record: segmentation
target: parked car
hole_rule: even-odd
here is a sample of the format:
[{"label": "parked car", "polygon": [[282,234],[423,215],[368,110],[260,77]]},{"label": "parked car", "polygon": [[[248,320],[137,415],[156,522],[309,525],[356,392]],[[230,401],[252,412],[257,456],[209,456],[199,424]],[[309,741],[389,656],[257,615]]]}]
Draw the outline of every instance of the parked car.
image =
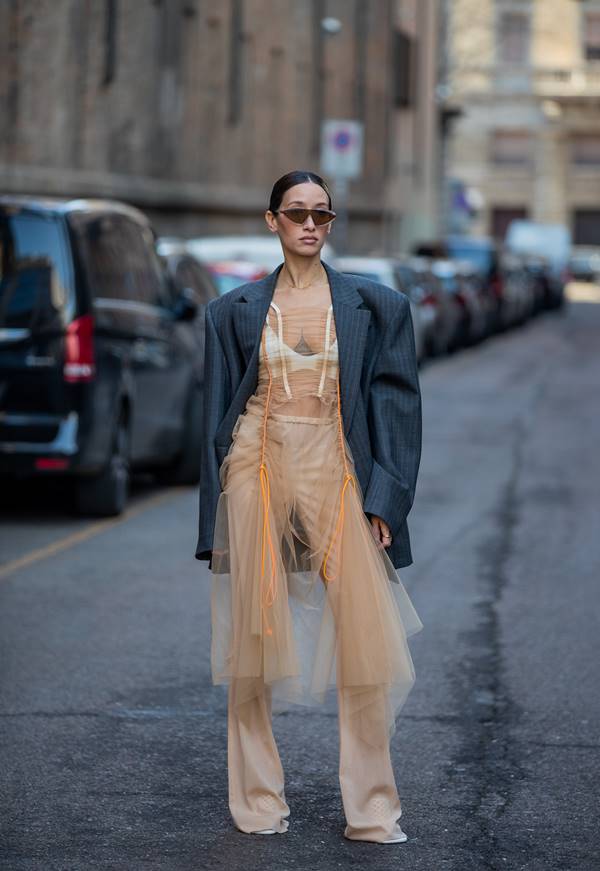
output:
[{"label": "parked car", "polygon": [[251,262],[242,260],[226,260],[224,261],[207,261],[207,267],[211,273],[221,295],[228,292],[233,289],[246,282],[258,280],[269,274],[270,270]]},{"label": "parked car", "polygon": [[258,280],[268,275],[271,269],[250,260],[236,259],[211,259],[206,250],[206,258],[192,253],[186,240],[173,237],[160,237],[157,241],[157,249],[162,256],[171,257],[175,255],[192,257],[205,270],[210,274],[211,281],[217,291],[218,295],[222,295],[244,283],[250,281]]},{"label": "parked car", "polygon": [[500,269],[502,277],[502,302],[499,329],[506,329],[525,322],[535,309],[535,294],[534,287],[531,281],[531,277],[526,268],[522,256],[506,252],[502,255]]},{"label": "parked car", "polygon": [[418,305],[414,302],[407,290],[401,283],[397,262],[394,258],[359,256],[344,256],[337,259],[335,268],[342,272],[365,277],[383,284],[404,294],[408,297],[410,304],[417,360],[422,361],[424,354],[423,332]]},{"label": "parked car", "polygon": [[450,234],[444,238],[444,247],[448,258],[465,263],[469,263],[474,271],[481,277],[482,281],[478,289],[478,294],[482,307],[485,311],[486,321],[483,335],[490,335],[499,327],[501,319],[500,309],[502,305],[503,289],[503,276],[501,268],[501,248],[495,240],[489,237],[476,237]]},{"label": "parked car", "polygon": [[493,238],[458,235],[449,235],[444,238],[446,256],[454,260],[467,261],[487,280],[491,282],[497,274],[499,268],[500,248]]},{"label": "parked car", "polygon": [[585,281],[598,283],[600,280],[600,248],[593,246],[578,246],[572,248],[570,258],[568,262],[568,269],[571,279],[577,281]]},{"label": "parked car", "polygon": [[198,448],[203,370],[194,323],[198,313],[198,302],[173,288],[156,253],[153,230],[142,212],[115,201],[47,199],[7,195],[0,198],[0,477],[63,476],[70,483],[78,512],[113,516],[125,508],[132,469],[159,469],[174,482],[195,483],[199,478]]},{"label": "parked car", "polygon": [[465,344],[470,345],[481,341],[493,332],[496,310],[496,301],[489,281],[481,271],[469,260],[457,260],[456,265],[458,278],[461,286],[461,292],[467,301],[467,307],[469,314],[469,319],[467,333],[465,339]]},{"label": "parked car", "polygon": [[434,276],[438,279],[450,301],[453,303],[455,311],[454,329],[450,339],[448,350],[453,351],[469,343],[470,335],[470,326],[472,318],[476,315],[477,307],[472,295],[468,293],[461,275],[460,266],[450,259],[434,259],[431,263],[431,270]]},{"label": "parked car", "polygon": [[461,313],[455,303],[445,292],[440,280],[432,273],[430,258],[406,255],[398,258],[397,270],[403,285],[408,288],[408,292],[414,303],[418,306],[423,335],[424,355],[435,357],[449,352]]},{"label": "parked car", "polygon": [[[159,255],[173,288],[174,293],[178,296],[191,298],[198,307],[207,305],[210,300],[219,296],[220,292],[218,284],[213,275],[212,270],[187,253],[172,253],[168,255]],[[204,325],[204,318],[197,318],[198,324]]]},{"label": "parked car", "polygon": [[560,308],[564,302],[564,288],[569,276],[569,262],[571,255],[571,237],[569,229],[565,225],[536,222],[524,219],[515,219],[509,224],[505,239],[506,248],[514,254],[519,255],[536,255],[545,258],[548,264],[549,278],[549,308]]},{"label": "parked car", "polygon": [[[186,244],[188,252],[203,262],[213,262],[229,260],[244,260],[258,265],[271,272],[283,261],[284,257],[278,236],[270,234],[264,235],[215,236],[199,237],[188,240]],[[321,250],[321,258],[336,268],[334,250],[330,244],[326,242]]]},{"label": "parked car", "polygon": [[551,306],[551,284],[550,271],[546,259],[536,255],[523,255],[521,258],[521,264],[530,288],[530,294],[532,298],[531,305],[531,314],[536,314]]},{"label": "parked car", "polygon": [[479,296],[488,298],[481,301],[486,314],[485,336],[490,334],[501,328],[503,297],[503,277],[500,267],[500,250],[496,242],[491,238],[460,235],[449,235],[441,239],[416,244],[414,250],[421,256],[427,257],[431,260],[450,260],[468,264],[481,276],[482,280]]}]

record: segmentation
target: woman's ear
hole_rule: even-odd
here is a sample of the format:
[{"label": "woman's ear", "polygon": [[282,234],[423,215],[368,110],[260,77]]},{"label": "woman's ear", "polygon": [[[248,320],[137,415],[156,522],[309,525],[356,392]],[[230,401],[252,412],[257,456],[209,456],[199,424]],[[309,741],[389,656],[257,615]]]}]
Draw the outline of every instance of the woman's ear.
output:
[{"label": "woman's ear", "polygon": [[271,210],[267,210],[264,216],[268,227],[271,232],[275,233],[277,232],[277,228],[274,222],[275,221],[274,217],[270,211]]}]

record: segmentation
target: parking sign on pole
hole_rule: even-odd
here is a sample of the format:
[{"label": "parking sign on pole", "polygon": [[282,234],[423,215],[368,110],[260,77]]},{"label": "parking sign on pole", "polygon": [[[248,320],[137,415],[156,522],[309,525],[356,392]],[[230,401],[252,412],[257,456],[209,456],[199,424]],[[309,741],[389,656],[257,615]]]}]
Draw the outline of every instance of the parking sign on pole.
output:
[{"label": "parking sign on pole", "polygon": [[333,179],[335,195],[335,208],[338,215],[335,226],[335,246],[340,253],[345,253],[347,246],[347,201],[348,181],[360,177],[362,171],[363,153],[363,123],[350,120],[330,120],[323,121],[321,135],[321,170],[324,175]]}]

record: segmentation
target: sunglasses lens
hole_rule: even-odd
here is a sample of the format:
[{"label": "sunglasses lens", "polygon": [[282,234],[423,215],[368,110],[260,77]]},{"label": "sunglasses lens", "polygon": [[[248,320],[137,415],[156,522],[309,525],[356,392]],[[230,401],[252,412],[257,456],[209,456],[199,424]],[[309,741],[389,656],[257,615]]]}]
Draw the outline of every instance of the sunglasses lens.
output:
[{"label": "sunglasses lens", "polygon": [[313,210],[293,208],[282,210],[286,217],[295,223],[300,225],[304,223],[310,214],[315,225],[321,226],[330,222],[336,215],[332,212],[325,210],[313,209]]},{"label": "sunglasses lens", "polygon": [[312,210],[311,214],[314,222],[317,225],[323,225],[330,222],[333,216],[330,212],[323,210]]},{"label": "sunglasses lens", "polygon": [[306,220],[309,214],[309,210],[303,209],[288,209],[284,212],[287,217],[295,223],[299,224],[303,224]]}]

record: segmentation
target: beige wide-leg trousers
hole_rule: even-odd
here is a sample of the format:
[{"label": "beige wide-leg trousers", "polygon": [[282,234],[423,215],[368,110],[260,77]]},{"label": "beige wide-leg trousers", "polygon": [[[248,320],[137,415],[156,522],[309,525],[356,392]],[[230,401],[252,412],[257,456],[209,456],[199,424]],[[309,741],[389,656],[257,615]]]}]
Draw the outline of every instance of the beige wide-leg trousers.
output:
[{"label": "beige wide-leg trousers", "polygon": [[[233,681],[229,689],[228,742],[229,807],[236,826],[245,833],[270,827],[281,833],[288,831],[290,808],[285,797],[284,774],[272,729],[270,688],[263,684],[257,695],[239,708],[237,717],[232,703]],[[391,762],[388,741],[376,747],[364,741],[349,728],[343,691],[338,690],[338,719],[340,746],[339,777],[343,805],[347,823],[343,834],[350,839],[380,842],[400,832],[398,822],[402,811]]]},{"label": "beige wide-leg trousers", "polygon": [[[347,551],[345,558],[353,573],[345,578],[345,607],[341,607],[339,579],[328,590],[335,620],[342,613],[344,645],[338,660],[339,781],[347,824],[344,833],[351,840],[381,841],[400,832],[401,805],[396,786],[389,752],[388,717],[383,687],[374,680],[372,696],[352,697],[357,652],[369,625],[383,626],[387,633],[388,648],[377,638],[372,647],[361,652],[368,676],[386,675],[386,651],[400,660],[402,626],[395,610],[386,613],[383,583],[375,561],[379,559],[359,502],[347,495],[345,522],[351,524],[344,540]],[[290,810],[284,791],[284,774],[272,730],[272,692],[261,676],[240,678],[230,674],[228,704],[228,753],[229,807],[236,826],[245,833],[270,828],[282,833],[288,830]],[[343,468],[331,461],[339,449],[336,422],[327,419],[312,421],[279,415],[270,422],[270,513],[274,538],[281,539],[283,525],[288,522],[290,504],[315,552],[321,549],[323,537],[329,535],[328,519],[337,516]],[[236,627],[248,610],[247,590],[253,582],[255,561],[250,558],[254,541],[260,541],[259,514],[253,507],[260,494],[255,474],[256,434],[262,418],[248,415],[237,433],[226,485],[228,505],[227,516]],[[356,704],[363,704],[370,740],[367,744],[357,729]],[[222,633],[219,619],[215,621],[215,633]],[[244,664],[247,650],[236,653]],[[353,686],[344,690],[344,682]]]}]

